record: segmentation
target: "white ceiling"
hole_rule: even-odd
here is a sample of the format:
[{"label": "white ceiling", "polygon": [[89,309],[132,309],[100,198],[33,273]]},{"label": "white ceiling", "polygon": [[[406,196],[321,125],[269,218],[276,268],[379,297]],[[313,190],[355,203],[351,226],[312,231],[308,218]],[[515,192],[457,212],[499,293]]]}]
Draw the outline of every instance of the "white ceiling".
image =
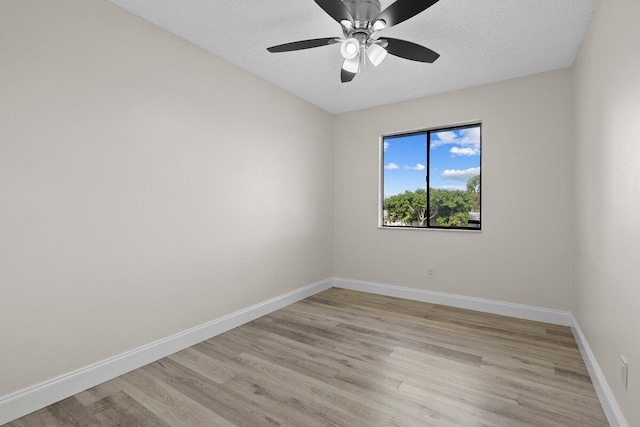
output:
[{"label": "white ceiling", "polygon": [[[266,47],[305,39],[341,36],[340,25],[331,18],[312,0],[109,0],[125,9],[334,114],[381,105],[571,66],[575,58],[597,0],[442,0],[416,17],[376,34],[404,39],[423,45],[441,54],[440,58],[433,64],[414,62],[389,55],[376,69],[370,64],[350,83],[340,83],[341,57],[338,44],[300,51],[274,54],[267,52]],[[391,4],[392,0],[381,0],[382,9]]]}]

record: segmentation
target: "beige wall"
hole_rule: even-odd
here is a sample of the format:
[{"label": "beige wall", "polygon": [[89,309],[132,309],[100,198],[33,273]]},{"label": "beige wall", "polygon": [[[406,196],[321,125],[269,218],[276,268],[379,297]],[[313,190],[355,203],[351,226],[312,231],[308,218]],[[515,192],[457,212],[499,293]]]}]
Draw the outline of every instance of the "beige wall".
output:
[{"label": "beige wall", "polygon": [[333,116],[102,0],[27,1],[7,0],[0,2],[0,276],[0,396],[153,341],[330,276],[333,270]]},{"label": "beige wall", "polygon": [[[564,310],[570,309],[571,257],[571,152],[572,128],[570,70],[562,70],[342,115],[336,118],[335,171],[335,276]],[[482,190],[483,232],[378,229],[379,134],[480,120],[483,124]],[[427,279],[427,266],[435,268],[435,279]]]},{"label": "beige wall", "polygon": [[[557,309],[573,310],[631,426],[640,423],[640,341],[636,325],[640,325],[639,254],[640,228],[640,147],[640,31],[633,18],[640,15],[640,4],[631,0],[601,0],[574,69],[557,71],[358,112],[332,116],[106,2],[95,0],[61,0],[54,2],[8,0],[0,3],[0,294],[0,396],[128,350],[332,275]],[[483,232],[378,230],[379,134],[478,120],[483,122]],[[620,353],[630,361],[630,389],[623,391],[617,376]],[[436,279],[426,279],[426,266],[435,267]]]},{"label": "beige wall", "polygon": [[[576,115],[574,239],[574,286],[573,311],[630,426],[640,426],[640,60],[640,2],[633,0],[600,0],[574,68],[576,99]],[[629,388],[625,391],[619,379],[620,354],[629,360]]]}]

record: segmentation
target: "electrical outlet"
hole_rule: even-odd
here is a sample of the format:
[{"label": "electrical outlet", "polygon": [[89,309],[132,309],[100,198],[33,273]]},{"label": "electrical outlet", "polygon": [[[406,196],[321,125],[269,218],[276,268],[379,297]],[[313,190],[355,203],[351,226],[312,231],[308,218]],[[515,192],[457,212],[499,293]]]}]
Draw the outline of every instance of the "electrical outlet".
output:
[{"label": "electrical outlet", "polygon": [[626,359],[622,354],[620,357],[620,378],[625,390],[628,389],[628,363]]},{"label": "electrical outlet", "polygon": [[427,267],[427,277],[430,279],[435,279],[435,275],[434,268],[432,267]]}]

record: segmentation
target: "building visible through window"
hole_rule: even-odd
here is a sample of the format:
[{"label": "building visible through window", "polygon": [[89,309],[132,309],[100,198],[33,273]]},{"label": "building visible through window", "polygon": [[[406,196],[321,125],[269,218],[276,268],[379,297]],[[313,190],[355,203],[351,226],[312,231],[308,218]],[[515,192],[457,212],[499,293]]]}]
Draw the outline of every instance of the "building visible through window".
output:
[{"label": "building visible through window", "polygon": [[435,129],[409,133],[384,136],[382,140],[382,198],[382,227],[400,227],[462,229],[481,230],[481,124],[463,126]]}]

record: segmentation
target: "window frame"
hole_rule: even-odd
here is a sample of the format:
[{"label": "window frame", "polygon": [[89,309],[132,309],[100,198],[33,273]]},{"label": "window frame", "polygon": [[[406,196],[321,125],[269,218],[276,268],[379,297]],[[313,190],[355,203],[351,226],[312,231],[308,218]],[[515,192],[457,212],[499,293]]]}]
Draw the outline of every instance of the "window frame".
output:
[{"label": "window frame", "polygon": [[[483,125],[482,121],[477,120],[463,123],[417,129],[406,131],[398,131],[381,134],[379,138],[379,175],[378,228],[392,230],[416,230],[449,231],[478,232],[482,232],[482,219],[483,215],[482,202],[482,173],[483,169],[482,164],[483,152],[482,154]],[[480,198],[479,202],[480,208],[480,218],[478,227],[457,227],[435,226],[430,225],[430,221],[427,220],[427,225],[423,227],[413,226],[402,226],[384,225],[384,219],[384,144],[385,138],[390,137],[396,137],[409,136],[421,134],[426,134],[427,143],[426,156],[426,175],[425,173],[427,212],[430,212],[430,188],[429,183],[431,140],[431,133],[437,132],[464,129],[474,127],[480,127],[479,162],[480,172],[479,176]]]}]

